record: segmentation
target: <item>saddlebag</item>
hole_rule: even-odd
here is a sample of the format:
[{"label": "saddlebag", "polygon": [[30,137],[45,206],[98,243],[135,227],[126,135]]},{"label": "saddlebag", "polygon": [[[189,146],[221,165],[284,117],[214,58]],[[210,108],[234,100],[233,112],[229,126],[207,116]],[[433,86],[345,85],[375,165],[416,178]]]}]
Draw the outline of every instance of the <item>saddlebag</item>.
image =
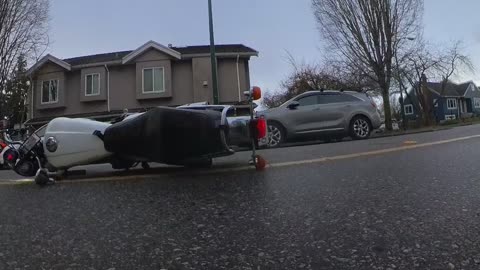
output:
[{"label": "saddlebag", "polygon": [[144,159],[156,162],[173,164],[192,158],[207,157],[215,153],[224,152],[225,148],[222,142],[221,132],[221,113],[216,111],[208,110],[199,111],[184,109],[178,109],[163,107],[157,107],[139,116],[112,125],[105,130],[103,138],[106,150],[121,156],[134,157],[138,159]]}]

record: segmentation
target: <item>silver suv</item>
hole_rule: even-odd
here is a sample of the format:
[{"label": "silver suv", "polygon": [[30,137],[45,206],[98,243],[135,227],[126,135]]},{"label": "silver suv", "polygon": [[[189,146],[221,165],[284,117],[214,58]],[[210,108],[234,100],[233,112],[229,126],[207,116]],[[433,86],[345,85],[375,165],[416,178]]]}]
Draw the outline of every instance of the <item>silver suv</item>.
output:
[{"label": "silver suv", "polygon": [[271,109],[258,113],[265,116],[268,122],[269,141],[268,147],[276,147],[288,140],[303,137],[319,137],[340,140],[346,136],[350,136],[354,139],[365,139],[369,137],[373,129],[379,128],[381,124],[380,115],[372,99],[367,94],[350,91],[309,91],[298,96],[288,101],[276,108]]}]

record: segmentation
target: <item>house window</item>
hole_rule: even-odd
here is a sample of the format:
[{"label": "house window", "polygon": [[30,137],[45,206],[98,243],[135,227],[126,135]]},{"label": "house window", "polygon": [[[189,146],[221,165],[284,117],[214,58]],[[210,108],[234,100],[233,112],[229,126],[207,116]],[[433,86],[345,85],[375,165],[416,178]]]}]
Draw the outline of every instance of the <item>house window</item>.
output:
[{"label": "house window", "polygon": [[99,95],[100,93],[100,74],[96,73],[94,74],[87,74],[85,77],[85,95],[88,96],[92,96]]},{"label": "house window", "polygon": [[157,67],[153,68],[144,68],[142,71],[142,92],[145,93],[156,93],[165,92],[165,91],[164,68],[160,67]]},{"label": "house window", "polygon": [[457,100],[453,98],[449,98],[448,100],[447,98],[447,109],[452,110],[457,109]]},{"label": "house window", "polygon": [[58,101],[58,90],[59,80],[45,80],[47,81],[42,81],[41,88],[41,104],[46,104],[57,103]]},{"label": "house window", "polygon": [[406,115],[413,115],[414,113],[413,109],[413,105],[411,104],[406,105],[404,106],[405,114]]},{"label": "house window", "polygon": [[456,119],[456,115],[445,115],[445,120],[455,120]]},{"label": "house window", "polygon": [[474,98],[474,107],[476,108],[480,108],[480,98]]}]

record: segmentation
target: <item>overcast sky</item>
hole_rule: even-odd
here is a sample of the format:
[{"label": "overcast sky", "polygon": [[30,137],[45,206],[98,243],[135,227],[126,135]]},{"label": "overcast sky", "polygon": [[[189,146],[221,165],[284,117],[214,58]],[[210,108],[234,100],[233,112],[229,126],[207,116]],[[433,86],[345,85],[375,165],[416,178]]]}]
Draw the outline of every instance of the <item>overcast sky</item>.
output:
[{"label": "overcast sky", "polygon": [[[80,1],[68,0],[51,0],[50,53],[60,58],[64,58],[122,50],[134,49],[151,39],[165,45],[170,43],[176,46],[195,45],[205,45],[209,44],[208,25],[207,0],[176,0],[172,1],[160,0],[84,0]],[[279,89],[279,82],[286,77],[291,69],[286,59],[288,50],[298,61],[315,62],[322,58],[323,53],[321,42],[310,7],[310,0],[213,0],[216,43],[242,43],[259,51],[261,55],[250,62],[252,83],[269,90]],[[467,51],[480,72],[480,0],[425,0],[425,38],[437,44],[449,44],[458,39],[463,40]],[[476,73],[468,76],[480,83],[480,76]]]}]

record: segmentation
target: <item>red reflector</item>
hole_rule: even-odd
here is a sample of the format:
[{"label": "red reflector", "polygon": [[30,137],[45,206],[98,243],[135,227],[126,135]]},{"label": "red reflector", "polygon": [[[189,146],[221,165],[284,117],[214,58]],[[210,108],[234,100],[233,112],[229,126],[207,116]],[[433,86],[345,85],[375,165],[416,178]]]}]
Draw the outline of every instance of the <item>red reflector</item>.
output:
[{"label": "red reflector", "polygon": [[9,161],[13,161],[15,157],[14,158],[13,154],[8,154],[7,157],[8,162]]},{"label": "red reflector", "polygon": [[267,127],[266,120],[262,117],[258,119],[257,120],[257,139],[261,139],[265,137],[266,137]]}]

